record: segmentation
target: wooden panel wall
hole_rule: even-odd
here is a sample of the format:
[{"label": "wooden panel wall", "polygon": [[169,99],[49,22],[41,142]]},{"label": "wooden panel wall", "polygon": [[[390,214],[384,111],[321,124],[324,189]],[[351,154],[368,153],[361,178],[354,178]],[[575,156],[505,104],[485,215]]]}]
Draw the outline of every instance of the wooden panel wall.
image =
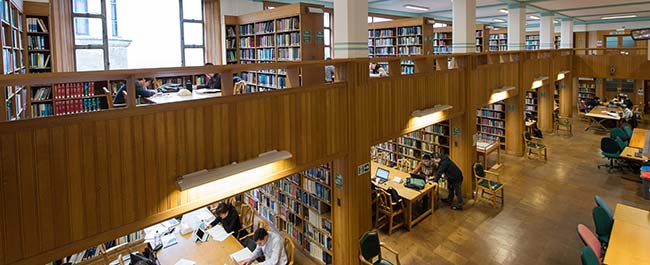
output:
[{"label": "wooden panel wall", "polygon": [[[625,56],[617,55],[600,55],[596,56],[590,55],[576,55],[574,59],[574,70],[578,77],[612,78],[641,79],[650,80],[650,61],[648,61],[645,54],[639,54],[637,55],[629,55]],[[610,67],[614,67],[615,71],[614,75],[610,74]]]},{"label": "wooden panel wall", "polygon": [[205,41],[205,62],[210,62],[214,64],[222,64],[222,48],[224,45],[222,35],[220,0],[203,0],[204,23],[205,31],[204,29]]},{"label": "wooden panel wall", "polygon": [[74,37],[72,22],[72,1],[50,1],[51,7],[50,16],[51,23],[50,28],[55,30],[51,30],[53,72],[71,72],[75,70],[74,53],[73,47]]}]

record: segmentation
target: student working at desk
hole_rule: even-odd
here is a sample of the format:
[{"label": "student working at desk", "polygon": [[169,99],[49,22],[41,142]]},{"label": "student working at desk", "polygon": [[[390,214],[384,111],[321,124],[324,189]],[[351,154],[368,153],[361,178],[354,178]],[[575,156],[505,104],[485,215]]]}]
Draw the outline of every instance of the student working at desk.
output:
[{"label": "student working at desk", "polygon": [[428,154],[423,154],[421,162],[419,162],[415,169],[410,172],[412,174],[417,174],[424,175],[427,179],[432,178],[435,176],[435,169],[434,167],[435,165],[431,159],[431,156]]},{"label": "student working at desk", "polygon": [[219,203],[215,211],[216,213],[216,219],[210,223],[207,229],[217,225],[217,224],[221,224],[227,233],[232,233],[236,238],[240,238],[248,233],[242,230],[240,235],[239,232],[242,228],[241,219],[240,221],[239,215],[236,209],[232,204],[228,203]]},{"label": "student working at desk", "polygon": [[[135,84],[136,86],[136,98],[141,97],[147,98],[155,95],[156,93],[155,91],[146,89],[151,85],[153,78],[142,78],[137,80]],[[113,104],[124,104],[125,102],[123,91],[127,91],[127,87],[124,83],[117,92],[113,100]]]},{"label": "student working at desk", "polygon": [[[447,155],[436,153],[435,152],[433,156],[433,160],[437,165],[437,169],[434,181],[436,184],[443,174],[444,174],[448,181],[448,187],[449,193],[448,198],[443,200],[447,203],[452,204],[452,209],[455,210],[459,210],[459,211],[463,209],[463,201],[461,189],[461,185],[463,180],[463,176],[461,171],[453,161],[451,161]],[[456,206],[453,205],[454,196],[457,197],[458,202]]]},{"label": "student working at desk", "polygon": [[[221,90],[221,77],[219,73],[215,73],[211,75],[209,74],[205,74],[206,80],[206,84],[202,85],[197,85],[196,88],[199,89],[217,89]],[[211,66],[214,64],[210,63],[206,63],[205,66]]]},{"label": "student working at desk", "polygon": [[240,263],[243,265],[247,265],[259,257],[264,255],[265,261],[258,264],[261,265],[283,265],[287,264],[288,260],[284,247],[284,242],[283,238],[279,235],[271,231],[267,231],[263,228],[258,228],[253,235],[253,239],[257,246],[253,252],[253,256],[249,259]]}]

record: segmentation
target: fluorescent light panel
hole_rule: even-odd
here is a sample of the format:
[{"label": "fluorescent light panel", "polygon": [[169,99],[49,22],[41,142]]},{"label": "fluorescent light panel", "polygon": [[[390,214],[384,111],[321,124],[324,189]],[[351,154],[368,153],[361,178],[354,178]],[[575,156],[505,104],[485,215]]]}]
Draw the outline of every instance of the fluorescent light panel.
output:
[{"label": "fluorescent light panel", "polygon": [[280,151],[274,150],[272,151],[260,154],[257,158],[245,161],[240,163],[232,164],[218,168],[209,170],[205,169],[182,176],[177,180],[177,184],[181,192],[182,191],[206,184],[222,179],[226,178],[276,162],[288,159],[292,157],[291,153],[287,151]]},{"label": "fluorescent light panel", "polygon": [[612,16],[606,16],[600,18],[603,20],[618,19],[629,18],[633,18],[638,16],[634,14],[635,15],[628,15]]},{"label": "fluorescent light panel", "polygon": [[440,112],[447,110],[454,108],[453,107],[449,105],[437,105],[432,108],[421,110],[417,110],[412,112],[412,116],[415,117],[419,118],[422,117],[432,114]]},{"label": "fluorescent light panel", "polygon": [[500,87],[493,90],[493,93],[505,92],[510,91],[515,89],[515,87],[513,86],[502,86],[504,87]]},{"label": "fluorescent light panel", "polygon": [[564,71],[560,71],[562,72],[558,73],[556,80],[560,81],[561,80],[565,79],[566,75],[567,74],[571,71],[566,70]]},{"label": "fluorescent light panel", "polygon": [[496,22],[505,23],[506,21],[506,20],[498,18],[494,18],[493,21]]},{"label": "fluorescent light panel", "polygon": [[499,9],[499,12],[507,14],[509,13],[508,9],[504,8],[500,8],[502,9]]},{"label": "fluorescent light panel", "polygon": [[541,18],[539,16],[533,15],[529,15],[528,18],[535,20],[539,20]]},{"label": "fluorescent light panel", "polygon": [[404,8],[415,10],[422,11],[427,11],[430,9],[427,7],[419,6],[415,5],[408,4],[404,5]]}]

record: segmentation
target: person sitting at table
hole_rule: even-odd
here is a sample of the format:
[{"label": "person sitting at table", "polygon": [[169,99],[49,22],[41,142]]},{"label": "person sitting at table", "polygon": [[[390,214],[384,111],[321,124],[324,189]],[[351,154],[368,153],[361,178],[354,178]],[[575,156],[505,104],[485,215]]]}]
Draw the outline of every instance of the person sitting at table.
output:
[{"label": "person sitting at table", "polygon": [[[221,77],[219,73],[215,73],[211,75],[209,74],[205,74],[206,80],[206,84],[196,86],[197,89],[221,89]],[[212,66],[213,64],[208,62],[204,65],[206,66]]]},{"label": "person sitting at table", "polygon": [[282,237],[274,232],[267,231],[263,228],[259,228],[254,232],[253,239],[257,246],[253,252],[253,254],[251,258],[242,262],[241,264],[246,265],[250,264],[259,257],[263,255],[265,258],[264,262],[260,262],[259,265],[284,265],[288,263],[288,259],[284,247],[284,241]]},{"label": "person sitting at table", "polygon": [[388,74],[385,70],[380,64],[370,62],[370,73],[373,75],[377,75],[380,77],[387,77],[388,75]]},{"label": "person sitting at table", "polygon": [[232,233],[236,238],[240,238],[248,233],[245,231],[241,231],[242,227],[241,221],[238,213],[235,207],[230,203],[225,203],[221,202],[223,203],[219,203],[215,211],[217,216],[216,219],[209,224],[208,229],[217,225],[217,224],[221,224],[227,233]]},{"label": "person sitting at table", "polygon": [[585,103],[587,107],[587,112],[591,111],[594,107],[596,107],[600,105],[600,98],[598,97],[593,97],[595,98],[587,99]]},{"label": "person sitting at table", "polygon": [[[141,97],[147,98],[152,96],[156,94],[156,92],[152,90],[147,89],[151,84],[153,80],[152,78],[142,78],[135,81],[136,93],[136,98]],[[124,104],[125,102],[123,91],[127,91],[127,87],[125,82],[120,88],[117,92],[113,100],[113,104]]]},{"label": "person sitting at table", "polygon": [[634,115],[630,108],[625,104],[622,104],[623,111],[621,117],[625,122],[629,122],[633,115]]},{"label": "person sitting at table", "polygon": [[431,155],[427,154],[422,155],[422,159],[418,164],[415,169],[414,169],[409,173],[414,174],[418,174],[423,175],[428,179],[434,177],[435,173],[434,163],[431,159]]}]

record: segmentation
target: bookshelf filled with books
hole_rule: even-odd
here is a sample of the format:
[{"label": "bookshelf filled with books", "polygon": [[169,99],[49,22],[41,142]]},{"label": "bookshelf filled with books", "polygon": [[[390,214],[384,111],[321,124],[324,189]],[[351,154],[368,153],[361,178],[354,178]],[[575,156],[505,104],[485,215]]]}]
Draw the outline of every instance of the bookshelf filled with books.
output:
[{"label": "bookshelf filled with books", "polygon": [[485,106],[477,110],[477,116],[476,121],[477,130],[480,134],[481,138],[490,141],[499,141],[501,145],[501,149],[505,149],[505,134],[506,126],[505,119],[506,115],[505,110],[505,104],[503,100],[495,103]]},{"label": "bookshelf filled with books", "polygon": [[[426,18],[421,17],[417,18],[411,18],[382,22],[372,23],[368,25],[368,50],[370,58],[377,58],[399,56],[409,56],[426,55],[432,53],[432,47],[430,43],[433,33],[432,25],[428,23]],[[401,63],[401,74],[415,74],[415,69],[414,62],[410,60],[403,60]],[[379,63],[385,69],[390,72],[390,70],[387,63]]]},{"label": "bookshelf filled with books", "polygon": [[585,100],[593,98],[596,96],[596,87],[595,80],[592,78],[578,78],[578,100]]},{"label": "bookshelf filled with books", "polygon": [[[0,0],[1,14],[2,40],[2,50],[3,74],[7,75],[12,74],[23,74],[26,72],[24,58],[25,48],[23,42],[23,11],[10,0]],[[16,86],[8,86],[3,89],[2,97],[4,100],[5,108],[3,120],[10,120],[23,119],[27,117],[27,91],[26,87]]]},{"label": "bookshelf filled with books", "polygon": [[438,54],[447,54],[452,52],[452,27],[448,26],[450,27],[434,28],[433,41],[433,53]]},{"label": "bookshelf filled with books", "polygon": [[540,46],[540,36],[538,33],[534,33],[530,32],[531,33],[526,33],[525,40],[525,49],[528,50],[539,50]]},{"label": "bookshelf filled with books", "polygon": [[[226,26],[226,53],[227,63],[231,64],[238,63],[243,64],[309,60],[320,60],[324,59],[323,13],[309,12],[307,7],[322,8],[322,6],[302,3],[296,3],[275,8],[271,10],[266,10],[261,13],[253,13],[236,17],[227,18],[229,22]],[[287,88],[288,84],[287,70],[283,69],[267,69],[256,71],[246,71],[238,74],[247,84],[244,93],[250,93],[277,90]],[[306,80],[303,72],[301,82]]]},{"label": "bookshelf filled with books", "polygon": [[[143,242],[145,238],[144,231],[140,230],[135,232],[115,239],[89,248],[83,251],[73,254],[62,259],[50,262],[46,265],[59,265],[68,264],[72,265],[81,263],[86,264],[100,264],[91,262],[91,261],[101,259],[101,255],[123,246],[131,246]],[[113,262],[109,264],[118,264],[118,260]]]},{"label": "bookshelf filled with books", "polygon": [[537,90],[529,90],[525,91],[525,103],[524,107],[525,117],[528,120],[537,121],[538,113],[538,94]]},{"label": "bookshelf filled with books", "polygon": [[450,126],[448,121],[444,121],[407,134],[387,142],[376,145],[374,150],[378,153],[384,153],[385,156],[374,155],[379,159],[374,162],[392,167],[396,167],[399,160],[405,158],[409,162],[408,166],[410,170],[414,169],[424,154],[432,154],[436,152],[440,152],[449,155],[451,139],[450,134]]},{"label": "bookshelf filled with books", "polygon": [[508,49],[507,31],[503,29],[498,29],[500,30],[492,30],[489,32],[488,51],[493,52],[503,51],[507,51]]},{"label": "bookshelf filled with books", "polygon": [[331,264],[333,255],[333,239],[334,235],[332,219],[332,202],[333,198],[332,189],[333,178],[332,169],[332,163],[327,163],[290,176],[245,193],[245,201],[266,221],[278,230],[291,238],[299,249],[301,249],[313,259],[322,264]]},{"label": "bookshelf filled with books", "polygon": [[47,16],[37,16],[25,15],[25,24],[27,27],[26,34],[27,56],[26,61],[28,64],[27,73],[35,73],[52,72],[51,49],[49,31],[49,20]]},{"label": "bookshelf filled with books", "polygon": [[475,46],[476,46],[475,50],[477,53],[481,53],[485,51],[484,49],[486,45],[486,40],[489,35],[489,32],[485,25],[477,25],[477,28],[475,32]]}]

